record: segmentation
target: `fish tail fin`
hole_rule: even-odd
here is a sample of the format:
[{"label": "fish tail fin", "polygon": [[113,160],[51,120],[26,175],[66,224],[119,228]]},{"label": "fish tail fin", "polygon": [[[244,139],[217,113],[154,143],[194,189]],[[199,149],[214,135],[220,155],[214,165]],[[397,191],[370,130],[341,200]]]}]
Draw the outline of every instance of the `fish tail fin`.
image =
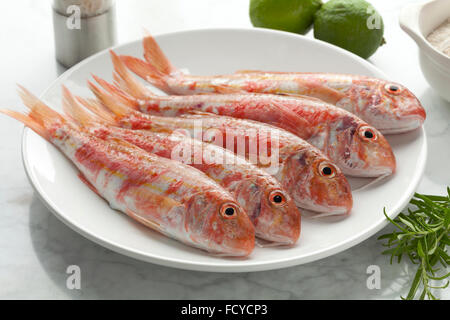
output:
[{"label": "fish tail fin", "polygon": [[114,114],[104,107],[102,103],[96,99],[85,99],[81,97],[76,97],[77,101],[80,103],[87,109],[92,113],[103,121],[110,124],[114,125],[118,122],[117,121],[114,116]]},{"label": "fish tail fin", "polygon": [[[128,106],[131,107],[136,110],[139,110],[139,102],[137,99],[126,92],[119,86],[114,85],[94,75],[93,76],[93,77],[98,84],[105,90],[115,99]],[[114,74],[115,78],[118,77],[117,74]],[[117,83],[120,80],[116,80]]]},{"label": "fish tail fin", "polygon": [[25,125],[31,129],[42,137],[47,140],[50,138],[46,129],[41,123],[33,118],[28,114],[6,109],[0,109],[0,113],[2,113],[8,116],[17,120]]},{"label": "fish tail fin", "polygon": [[98,116],[102,114],[101,110],[105,112],[109,112],[109,113],[113,118],[115,114],[115,116],[120,118],[126,116],[132,112],[136,108],[132,105],[127,105],[116,99],[108,93],[98,87],[94,84],[88,80],[89,87],[101,103],[102,104],[96,103],[94,109],[92,101],[88,101],[89,103],[85,106],[89,109],[91,106],[93,113],[97,112]]},{"label": "fish tail fin", "polygon": [[13,118],[23,123],[45,139],[48,140],[50,139],[49,129],[56,124],[62,124],[66,121],[59,113],[53,110],[29,91],[23,87],[19,85],[19,89],[18,92],[24,104],[29,110],[27,113],[23,113],[10,110],[0,110],[0,112]]},{"label": "fish tail fin", "polygon": [[164,75],[169,75],[177,70],[171,63],[162,50],[154,38],[147,31],[143,41],[144,53],[144,57],[146,61],[150,64],[159,72]]},{"label": "fish tail fin", "polygon": [[18,93],[26,107],[30,109],[29,115],[37,121],[41,122],[43,124],[50,125],[56,122],[64,122],[64,118],[57,112],[53,110],[38,98],[25,88],[19,85]]},{"label": "fish tail fin", "polygon": [[156,87],[166,92],[170,92],[170,89],[167,83],[167,79],[169,75],[162,73],[155,67],[153,65],[142,60],[131,56],[120,56],[120,58],[127,67],[129,69],[140,77]]},{"label": "fish tail fin", "polygon": [[153,93],[149,90],[128,71],[126,66],[122,60],[111,49],[110,53],[112,61],[114,66],[115,74],[115,79],[120,89],[121,89],[135,98],[145,100],[146,98],[153,97]]},{"label": "fish tail fin", "polygon": [[72,119],[79,124],[83,126],[89,126],[98,123],[103,124],[107,122],[104,118],[94,113],[89,112],[84,108],[80,100],[75,97],[64,85],[63,88],[63,109],[66,114]]}]

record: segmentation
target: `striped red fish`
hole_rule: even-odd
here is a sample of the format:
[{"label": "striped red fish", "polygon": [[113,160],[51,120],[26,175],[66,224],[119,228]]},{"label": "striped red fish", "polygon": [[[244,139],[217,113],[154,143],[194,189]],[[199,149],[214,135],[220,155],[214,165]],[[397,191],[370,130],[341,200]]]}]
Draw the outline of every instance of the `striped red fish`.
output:
[{"label": "striped red fish", "polygon": [[[81,125],[94,135],[102,139],[119,138],[135,145],[146,151],[165,158],[177,159],[203,172],[231,193],[247,214],[255,227],[255,232],[257,237],[282,245],[292,245],[298,240],[300,233],[300,213],[289,194],[285,191],[277,180],[269,174],[227,150],[212,144],[204,143],[177,133],[171,134],[139,130],[134,130],[113,126],[114,118],[109,119],[106,114],[103,119],[85,110],[72,96],[69,91],[65,88],[66,101],[64,105],[65,111]],[[89,101],[83,101],[86,105]]]},{"label": "striped red fish", "polygon": [[111,51],[112,60],[116,71],[115,76],[117,86],[124,90],[127,94],[105,81],[94,76],[98,83],[119,99],[123,99],[129,104],[133,104],[136,109],[145,113],[164,116],[178,116],[199,111],[258,121],[282,128],[298,136],[317,147],[335,163],[340,167],[344,174],[362,177],[375,177],[391,175],[395,170],[396,163],[394,154],[388,142],[380,132],[363,121],[353,114],[317,99],[306,97],[297,97],[267,94],[247,94],[237,93],[188,95],[184,96],[159,96],[154,94],[132,76],[115,53]]},{"label": "striped red fish", "polygon": [[176,161],[152,155],[137,147],[117,138],[112,138],[107,140],[99,139],[78,127],[73,123],[48,107],[26,90],[22,89],[20,93],[25,105],[31,110],[26,114],[8,110],[1,110],[1,112],[22,122],[55,146],[78,168],[82,179],[90,188],[107,201],[112,208],[119,210],[148,227],[187,244],[219,255],[236,256],[248,256],[254,248],[254,227],[241,206],[234,199],[232,195],[200,171]]},{"label": "striped red fish", "polygon": [[[299,207],[324,214],[345,214],[350,212],[353,203],[350,185],[339,168],[334,164],[319,150],[300,138],[284,130],[258,122],[208,114],[202,115],[192,115],[181,117],[164,117],[148,115],[135,110],[132,105],[127,105],[105,91],[90,83],[90,87],[106,109],[113,115],[116,125],[127,128],[169,133],[182,129],[193,138],[216,144],[245,157],[248,161],[261,167],[273,175],[290,194]],[[100,116],[106,111],[100,107],[94,108],[91,103],[85,105]]]},{"label": "striped red fish", "polygon": [[145,61],[126,56],[122,57],[127,66],[137,74],[157,87],[170,94],[185,95],[209,92],[215,92],[217,88],[225,86],[250,92],[279,94],[279,93],[310,96],[317,98],[353,113],[385,134],[406,132],[420,127],[426,118],[425,110],[415,95],[405,87],[400,84],[385,80],[364,76],[344,74],[321,73],[281,72],[251,71],[240,71],[233,74],[213,76],[195,76],[182,73],[173,66],[155,41],[153,37],[148,36],[143,39]]}]

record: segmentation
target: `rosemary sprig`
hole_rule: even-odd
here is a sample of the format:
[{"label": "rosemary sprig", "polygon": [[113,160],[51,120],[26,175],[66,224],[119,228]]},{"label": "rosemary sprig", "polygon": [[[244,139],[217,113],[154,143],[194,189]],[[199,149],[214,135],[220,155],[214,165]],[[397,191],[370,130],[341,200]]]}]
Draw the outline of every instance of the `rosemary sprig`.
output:
[{"label": "rosemary sprig", "polygon": [[[447,247],[450,243],[450,189],[448,186],[446,196],[424,195],[416,193],[410,202],[412,209],[408,208],[406,213],[401,213],[394,219],[389,218],[384,209],[384,214],[391,224],[397,228],[394,232],[382,235],[377,239],[388,241],[382,245],[389,248],[381,253],[391,255],[390,262],[392,264],[395,258],[399,264],[403,256],[409,258],[413,264],[417,264],[418,268],[406,298],[402,297],[402,299],[412,300],[416,297],[420,287],[422,290],[418,299],[437,299],[432,292],[433,289],[446,289],[449,285],[450,272],[447,272],[450,261],[450,257],[447,251]],[[436,287],[432,285],[433,280],[443,282],[444,283]]]}]

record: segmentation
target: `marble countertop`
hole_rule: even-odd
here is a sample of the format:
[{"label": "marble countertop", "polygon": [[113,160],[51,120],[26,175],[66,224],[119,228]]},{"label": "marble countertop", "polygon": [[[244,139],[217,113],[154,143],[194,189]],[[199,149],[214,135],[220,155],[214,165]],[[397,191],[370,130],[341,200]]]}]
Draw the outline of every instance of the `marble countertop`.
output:
[{"label": "marble countertop", "polygon": [[[339,254],[308,264],[274,271],[234,274],[224,274],[183,271],[142,262],[110,251],[84,238],[60,222],[40,201],[27,180],[21,161],[21,145],[22,125],[0,116],[0,272],[0,299],[127,299],[392,299],[406,294],[415,267],[407,262],[390,266],[388,257],[379,254],[383,249],[376,235],[358,245]],[[50,6],[48,1],[18,0],[0,2],[0,38],[3,42],[0,57],[1,107],[12,107],[21,105],[15,90],[15,83],[21,83],[35,93],[41,92],[65,70],[54,59],[53,33]],[[385,36],[387,43],[369,60],[395,80],[404,84],[417,94],[426,108],[428,117],[425,125],[429,144],[429,151],[425,175],[420,183],[418,192],[442,194],[450,183],[448,162],[450,158],[450,105],[435,94],[425,80],[420,70],[415,43],[398,28],[397,17],[398,11],[408,0],[372,0],[382,14],[385,22]],[[247,0],[167,0],[163,1],[117,0],[119,43],[140,38],[143,26],[155,34],[186,29],[217,27],[250,27]],[[68,289],[66,268],[71,265],[78,265],[81,270],[81,289]],[[381,281],[380,289],[368,289],[368,266],[379,266]],[[442,298],[450,299],[448,290],[438,292]]]}]

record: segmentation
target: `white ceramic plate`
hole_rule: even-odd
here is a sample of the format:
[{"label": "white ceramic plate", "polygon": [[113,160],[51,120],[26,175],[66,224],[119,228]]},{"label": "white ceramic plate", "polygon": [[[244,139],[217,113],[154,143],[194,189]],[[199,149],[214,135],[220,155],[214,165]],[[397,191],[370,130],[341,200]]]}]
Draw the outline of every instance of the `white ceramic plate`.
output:
[{"label": "white ceramic plate", "polygon": [[[74,168],[68,160],[51,145],[29,129],[25,129],[23,137],[23,160],[28,177],[45,204],[66,224],[84,236],[110,249],[135,258],[158,264],[185,269],[220,272],[245,272],[280,268],[305,263],[335,254],[361,242],[375,233],[387,224],[383,214],[383,206],[391,217],[395,217],[411,198],[424,170],[426,155],[426,142],[424,130],[420,129],[410,133],[388,137],[397,158],[398,170],[394,176],[362,191],[354,192],[354,207],[351,216],[337,221],[303,219],[301,238],[294,248],[256,248],[250,257],[245,259],[219,258],[167,238],[136,223],[123,214],[109,208],[107,204],[80,181]],[[288,33],[258,29],[220,29],[191,31],[161,35],[156,38],[175,66],[189,69],[192,74],[221,74],[246,69],[351,73],[385,78],[383,73],[366,61],[341,49],[322,42]],[[67,86],[77,95],[90,95],[85,83],[92,73],[111,80],[112,68],[108,52],[104,51],[80,63],[59,77],[41,97],[56,110],[61,110],[61,83]],[[115,47],[115,52],[142,57],[141,40]],[[351,183],[354,188],[371,180],[352,179]]]}]

